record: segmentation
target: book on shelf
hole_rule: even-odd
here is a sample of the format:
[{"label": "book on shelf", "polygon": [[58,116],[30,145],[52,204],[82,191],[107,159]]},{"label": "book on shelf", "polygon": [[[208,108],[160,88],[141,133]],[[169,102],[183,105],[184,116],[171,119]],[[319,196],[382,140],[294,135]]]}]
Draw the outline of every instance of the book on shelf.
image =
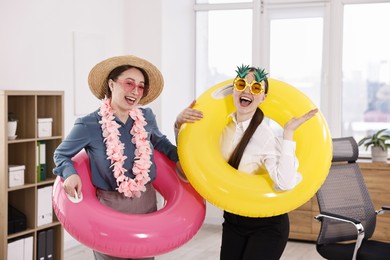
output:
[{"label": "book on shelf", "polygon": [[46,180],[47,175],[46,158],[46,143],[43,141],[39,141],[38,140],[36,150],[37,148],[36,154],[37,160],[36,165],[37,163],[37,180],[38,182]]},{"label": "book on shelf", "polygon": [[37,226],[40,226],[54,222],[53,221],[52,198],[52,196],[53,186],[46,186],[37,189],[38,193],[37,202],[38,203],[37,208]]},{"label": "book on shelf", "polygon": [[48,230],[43,230],[39,232],[38,231],[37,237],[38,235],[37,244],[37,260],[53,260],[54,258],[54,247],[53,249],[54,244],[54,240],[53,229],[46,229]]}]

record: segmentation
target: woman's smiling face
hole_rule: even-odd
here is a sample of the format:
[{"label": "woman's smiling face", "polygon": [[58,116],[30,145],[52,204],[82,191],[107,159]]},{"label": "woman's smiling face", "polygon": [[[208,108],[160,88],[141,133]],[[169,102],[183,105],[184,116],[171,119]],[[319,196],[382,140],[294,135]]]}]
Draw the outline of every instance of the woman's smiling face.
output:
[{"label": "woman's smiling face", "polygon": [[[257,107],[265,100],[266,96],[267,95],[263,92],[259,94],[255,95],[250,92],[250,87],[245,87],[247,88],[243,91],[239,91],[234,88],[233,89],[233,99],[235,107],[236,107],[237,117],[238,122],[244,121],[252,117],[255,112]],[[249,72],[247,76],[245,78],[248,84],[250,84],[254,79],[255,81],[255,77],[253,72]]]},{"label": "woman's smiling face", "polygon": [[138,105],[139,101],[143,97],[145,85],[145,81],[144,77],[142,73],[139,69],[135,68],[130,68],[120,74],[116,81],[110,81],[110,86],[112,93],[112,102],[115,103],[123,109],[127,111]]}]

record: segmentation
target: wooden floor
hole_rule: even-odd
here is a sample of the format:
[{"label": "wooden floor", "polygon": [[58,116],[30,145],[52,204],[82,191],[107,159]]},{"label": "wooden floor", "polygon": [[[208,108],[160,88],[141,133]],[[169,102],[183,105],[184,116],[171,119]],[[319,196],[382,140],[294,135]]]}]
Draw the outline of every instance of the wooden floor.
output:
[{"label": "wooden floor", "polygon": [[[219,260],[219,253],[221,234],[221,227],[217,225],[210,225],[204,224],[197,234],[187,243],[179,248],[169,253],[155,257],[156,260]],[[316,251],[314,243],[307,243],[303,242],[289,241],[281,259],[284,260],[318,260],[323,259]],[[82,245],[71,248],[65,251],[64,256],[65,260],[94,260],[92,250]]]}]

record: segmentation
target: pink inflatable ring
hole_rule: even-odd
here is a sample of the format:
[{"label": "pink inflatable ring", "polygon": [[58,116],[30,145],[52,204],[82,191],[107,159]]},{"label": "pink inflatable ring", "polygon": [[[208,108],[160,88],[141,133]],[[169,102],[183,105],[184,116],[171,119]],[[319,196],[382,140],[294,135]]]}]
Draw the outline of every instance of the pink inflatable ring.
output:
[{"label": "pink inflatable ring", "polygon": [[157,165],[157,177],[153,184],[156,189],[165,199],[165,204],[163,208],[153,213],[137,215],[120,213],[109,208],[100,203],[96,197],[96,189],[92,184],[88,157],[84,150],[73,158],[74,163],[83,183],[82,191],[83,197],[79,203],[72,203],[63,189],[62,178],[57,177],[53,187],[53,207],[58,219],[69,234],[81,243],[94,250],[113,256],[125,258],[141,258],[155,256],[169,252],[184,244],[194,236],[200,228],[204,220],[205,214],[205,201],[190,185],[179,180],[175,171],[175,163],[156,150],[153,156]]}]

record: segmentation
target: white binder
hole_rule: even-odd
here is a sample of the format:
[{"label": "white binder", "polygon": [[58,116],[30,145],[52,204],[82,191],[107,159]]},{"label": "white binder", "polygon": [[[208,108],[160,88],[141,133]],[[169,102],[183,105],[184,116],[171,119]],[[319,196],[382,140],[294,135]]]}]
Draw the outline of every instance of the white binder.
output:
[{"label": "white binder", "polygon": [[52,191],[53,187],[51,186],[45,186],[47,187],[39,188],[38,191],[38,199],[37,204],[38,202],[37,213],[37,226],[48,224],[53,222],[52,198]]},{"label": "white binder", "polygon": [[26,237],[24,240],[24,260],[33,260],[33,238],[31,235],[30,237]]},{"label": "white binder", "polygon": [[24,249],[23,251],[24,245],[24,239],[21,239],[8,243],[7,258],[7,260],[24,259]]}]

